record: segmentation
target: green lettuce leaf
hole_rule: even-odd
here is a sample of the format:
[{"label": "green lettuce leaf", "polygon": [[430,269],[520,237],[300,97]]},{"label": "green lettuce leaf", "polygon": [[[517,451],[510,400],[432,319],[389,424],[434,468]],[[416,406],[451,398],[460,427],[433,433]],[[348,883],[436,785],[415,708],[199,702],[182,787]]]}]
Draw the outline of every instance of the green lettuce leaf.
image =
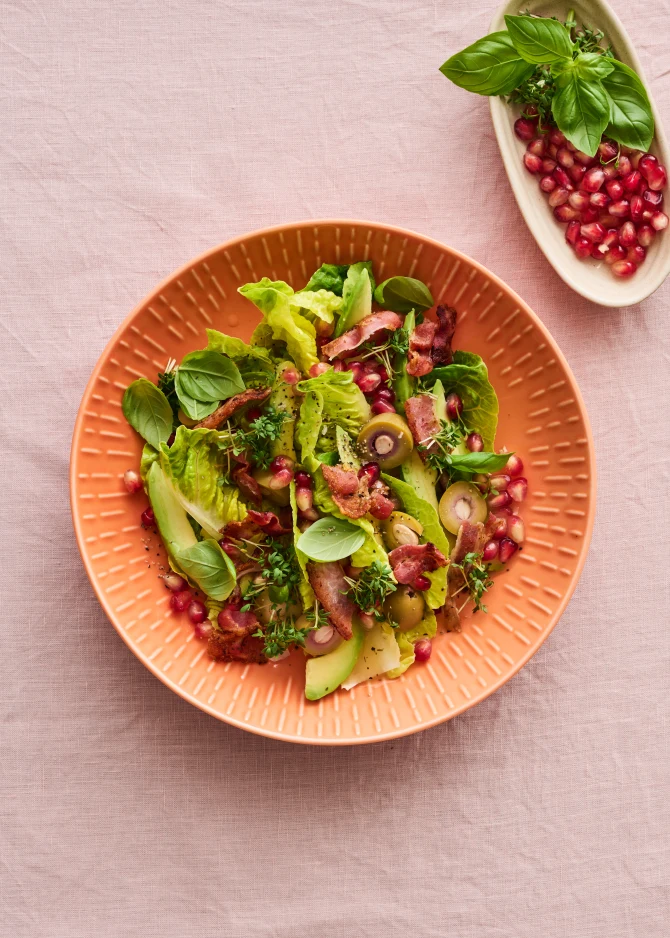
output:
[{"label": "green lettuce leaf", "polygon": [[145,443],[142,451],[140,465],[140,476],[146,487],[146,478],[152,464],[159,459],[159,452],[150,443]]},{"label": "green lettuce leaf", "polygon": [[311,608],[314,604],[314,594],[308,578],[306,566],[307,560],[306,555],[296,547],[302,532],[298,526],[298,512],[296,500],[296,486],[294,481],[290,482],[290,501],[292,513],[292,522],[295,552],[301,572],[301,579],[298,587],[300,596],[305,609]]},{"label": "green lettuce leaf", "polygon": [[346,278],[349,265],[322,264],[320,268],[312,274],[311,278],[301,292],[306,291],[311,291],[326,290],[334,293],[338,296],[342,296],[343,287]]},{"label": "green lettuce leaf", "polygon": [[292,305],[294,294],[293,289],[283,281],[270,281],[267,277],[256,283],[249,283],[239,288],[239,292],[257,306],[263,314],[265,321],[272,331],[272,340],[285,342],[289,355],[300,371],[306,374],[312,366],[318,362],[315,327],[305,316],[301,315],[298,307]]},{"label": "green lettuce leaf", "polygon": [[313,322],[318,319],[331,324],[334,320],[334,313],[342,307],[344,300],[332,292],[322,289],[317,291],[302,291],[293,295],[290,305],[299,307],[303,315]]},{"label": "green lettuce leaf", "polygon": [[[402,501],[406,512],[421,523],[423,530],[423,539],[431,542],[448,558],[451,551],[452,545],[440,522],[438,514],[433,506],[418,496],[414,488],[410,485],[387,474],[382,474],[383,480]],[[431,582],[431,587],[425,594],[426,603],[433,609],[439,608],[445,603],[447,591],[447,566],[426,574]]]},{"label": "green lettuce leaf", "polygon": [[332,369],[318,376],[302,381],[296,386],[300,392],[319,391],[323,400],[323,422],[339,425],[352,436],[357,437],[361,429],[370,419],[370,407],[363,394],[354,382],[352,372],[336,372]]},{"label": "green lettuce leaf", "polygon": [[372,310],[372,299],[375,288],[371,262],[359,262],[349,267],[343,289],[342,297],[344,302],[339,315],[334,334],[338,337],[351,328],[362,319],[369,315]]},{"label": "green lettuce leaf", "polygon": [[435,615],[432,609],[426,609],[423,619],[414,629],[403,632],[396,630],[395,637],[399,648],[400,662],[398,666],[387,672],[385,676],[390,679],[397,678],[407,670],[415,661],[414,643],[423,638],[433,639],[437,631],[437,623]]},{"label": "green lettuce leaf", "polygon": [[275,375],[275,368],[269,350],[261,346],[249,345],[239,338],[228,336],[216,330],[207,329],[208,344],[207,348],[221,353],[227,356],[235,362],[246,387],[266,386],[273,383]]},{"label": "green lettuce leaf", "polygon": [[176,495],[186,512],[199,523],[209,536],[218,539],[222,528],[229,522],[242,520],[248,515],[236,486],[221,484],[221,478],[227,474],[228,462],[218,431],[203,429],[190,430],[182,426],[177,429],[174,444],[169,448],[162,444],[160,456],[160,464],[173,487]]},{"label": "green lettuce leaf", "polygon": [[494,451],[499,408],[497,396],[488,378],[488,369],[479,355],[462,351],[455,351],[452,365],[436,367],[423,381],[428,386],[432,386],[437,380],[441,380],[447,393],[455,390],[462,399],[464,407],[462,415],[462,420],[468,428],[482,435],[485,451]]},{"label": "green lettuce leaf", "polygon": [[323,420],[323,410],[324,406],[323,397],[319,390],[310,390],[305,393],[296,423],[295,436],[302,465],[312,474],[316,472],[320,464],[315,455]]}]

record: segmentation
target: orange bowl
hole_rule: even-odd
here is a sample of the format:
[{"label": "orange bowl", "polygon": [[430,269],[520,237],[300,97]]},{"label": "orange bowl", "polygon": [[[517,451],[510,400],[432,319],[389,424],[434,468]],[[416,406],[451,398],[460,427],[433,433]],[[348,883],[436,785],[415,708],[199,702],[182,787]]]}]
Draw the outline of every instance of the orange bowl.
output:
[{"label": "orange bowl", "polygon": [[[572,594],[586,558],[595,512],[595,468],[593,443],[585,407],[573,375],[551,335],[530,308],[500,279],[455,249],[409,231],[382,224],[333,220],[290,224],[239,237],[200,256],[163,282],[127,317],[108,344],[87,385],[73,434],[70,481],[74,527],[85,567],[104,610],[127,645],[156,676],[186,700],[219,719],[252,732],[292,742],[332,745],[366,743],[407,735],[449,719],[481,701],[510,679],[535,653],[558,620]],[[213,662],[185,617],[169,609],[168,594],[157,575],[168,564],[159,538],[139,525],[147,497],[125,493],[123,471],[138,466],[142,442],[122,417],[121,401],[124,388],[139,375],[154,381],[169,360],[206,345],[205,328],[210,326],[247,340],[258,320],[257,310],[236,292],[240,284],[267,276],[301,286],[322,262],[344,263],[372,258],[378,280],[400,273],[425,280],[437,301],[454,306],[459,314],[454,346],[482,355],[501,402],[497,444],[518,452],[524,460],[530,493],[524,507],[527,542],[487,596],[488,612],[465,615],[462,632],[438,634],[431,659],[395,680],[374,680],[310,704],[304,697],[304,657],[301,651],[278,663],[263,666]]]}]

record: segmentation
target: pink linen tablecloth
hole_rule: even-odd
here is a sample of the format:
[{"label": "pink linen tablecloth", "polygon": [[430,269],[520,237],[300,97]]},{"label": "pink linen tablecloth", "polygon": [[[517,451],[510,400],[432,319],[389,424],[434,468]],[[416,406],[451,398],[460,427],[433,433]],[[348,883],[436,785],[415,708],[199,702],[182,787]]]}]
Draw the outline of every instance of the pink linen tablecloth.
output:
[{"label": "pink linen tablecloth", "polygon": [[[0,68],[3,119],[0,143],[1,415],[2,749],[0,763],[0,935],[4,938],[407,938],[667,938],[670,928],[668,664],[670,659],[668,559],[670,438],[670,283],[638,308],[601,309],[572,294],[551,269],[524,226],[499,161],[486,101],[455,89],[436,71],[446,56],[486,33],[493,3],[386,0],[162,0],[20,0],[2,5]],[[244,734],[192,708],[152,677],[125,647],[104,616],[85,576],[71,529],[67,485],[70,436],[86,379],[116,326],[154,284],[192,256],[235,234],[283,221],[325,216],[358,217],[404,225],[456,246],[504,277],[539,313],[562,347],[582,388],[593,426],[599,469],[598,515],[590,558],[569,609],[543,648],[517,677],[481,706],[439,728],[395,742],[342,750],[295,747]],[[633,6],[614,3],[637,45],[666,125],[670,126],[668,0]]]}]

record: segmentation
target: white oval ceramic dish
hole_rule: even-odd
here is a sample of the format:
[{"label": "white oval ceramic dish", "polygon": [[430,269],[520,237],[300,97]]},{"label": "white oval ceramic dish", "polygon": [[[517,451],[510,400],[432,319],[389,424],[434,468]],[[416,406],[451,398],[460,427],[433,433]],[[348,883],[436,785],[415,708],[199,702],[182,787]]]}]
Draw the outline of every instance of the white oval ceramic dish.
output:
[{"label": "white oval ceramic dish", "polygon": [[[600,305],[611,307],[625,307],[639,303],[658,289],[670,272],[670,229],[655,239],[649,250],[646,261],[629,280],[617,280],[604,262],[579,260],[565,241],[565,226],[556,222],[535,178],[530,176],[522,162],[525,144],[514,135],[513,124],[518,115],[501,97],[491,97],[490,104],[494,128],[505,167],[519,207],[529,228],[549,262],[566,284],[583,296]],[[515,15],[527,9],[531,12],[565,19],[569,8],[575,9],[577,23],[602,29],[613,48],[615,56],[639,73],[648,91],[655,122],[655,137],[650,149],[664,165],[668,166],[670,153],[659,115],[634,48],[620,21],[604,0],[572,0],[563,2],[535,0],[507,0],[499,9],[490,26],[491,32],[506,29],[504,15]]]}]

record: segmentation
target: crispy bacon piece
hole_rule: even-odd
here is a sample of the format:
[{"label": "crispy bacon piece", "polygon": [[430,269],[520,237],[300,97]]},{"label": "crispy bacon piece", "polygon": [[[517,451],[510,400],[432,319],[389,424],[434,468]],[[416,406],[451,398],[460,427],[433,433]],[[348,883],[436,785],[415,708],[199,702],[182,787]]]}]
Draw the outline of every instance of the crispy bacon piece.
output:
[{"label": "crispy bacon piece", "polygon": [[423,376],[431,372],[433,367],[431,351],[438,327],[436,322],[426,320],[417,326],[412,332],[409,339],[409,349],[406,369],[408,374],[415,377]]},{"label": "crispy bacon piece", "polygon": [[262,494],[258,483],[250,473],[247,467],[242,466],[232,472],[232,479],[238,486],[243,495],[259,507],[262,503]]},{"label": "crispy bacon piece", "polygon": [[283,527],[280,520],[277,515],[270,511],[262,512],[256,511],[252,509],[248,513],[248,517],[262,530],[264,534],[275,537],[285,535],[291,533],[292,529]]},{"label": "crispy bacon piece", "polygon": [[353,633],[352,624],[352,618],[357,608],[347,593],[348,588],[341,565],[337,562],[316,563],[310,561],[307,565],[308,578],[318,600],[330,616],[330,620],[342,637],[346,640],[350,639]]},{"label": "crispy bacon piece", "polygon": [[263,652],[264,643],[262,639],[253,637],[253,633],[259,629],[260,625],[255,615],[251,612],[242,612],[237,602],[228,602],[218,616],[218,629],[214,629],[210,634],[208,642],[208,653],[216,660],[251,662],[261,664],[266,663],[267,659]]},{"label": "crispy bacon piece", "polygon": [[402,319],[395,313],[391,311],[380,311],[364,318],[355,326],[336,339],[324,345],[321,351],[329,359],[342,356],[356,348],[370,338],[376,333],[383,330],[390,330],[394,331],[402,325]]},{"label": "crispy bacon piece", "polygon": [[271,387],[261,389],[248,389],[243,392],[232,397],[219,406],[213,413],[196,424],[194,429],[204,428],[209,429],[215,429],[229,418],[234,413],[241,408],[254,401],[259,402],[263,401],[271,394]]},{"label": "crispy bacon piece", "polygon": [[359,478],[355,470],[336,466],[332,467],[324,464],[321,467],[323,475],[334,501],[342,513],[348,517],[355,519],[361,518],[371,509],[371,499],[366,476]]},{"label": "crispy bacon piece", "polygon": [[458,532],[456,543],[450,554],[450,562],[454,564],[460,564],[468,553],[479,553],[483,546],[485,538],[485,526],[482,522],[472,523],[468,521],[464,521],[461,525]]},{"label": "crispy bacon piece", "polygon": [[439,326],[436,331],[432,345],[431,356],[433,366],[450,364],[453,360],[453,354],[451,345],[456,326],[457,313],[453,307],[438,306],[436,310],[436,314],[439,321]]},{"label": "crispy bacon piece", "polygon": [[249,539],[254,535],[258,533],[258,527],[251,517],[247,516],[243,521],[238,521],[228,522],[222,530],[222,534],[225,539],[230,538],[236,540],[245,539]]},{"label": "crispy bacon piece", "polygon": [[[405,403],[405,414],[414,439],[417,446],[421,444],[426,445],[440,431],[440,424],[435,413],[434,400],[430,395],[423,394],[409,398]],[[425,460],[425,453],[420,451],[421,458]]]},{"label": "crispy bacon piece", "polygon": [[401,584],[412,584],[420,574],[433,571],[447,565],[447,560],[431,541],[425,544],[413,545],[404,545],[393,550],[387,555],[397,581]]},{"label": "crispy bacon piece", "polygon": [[461,632],[460,616],[459,612],[451,598],[448,598],[443,608],[443,622],[445,627],[448,632]]}]

